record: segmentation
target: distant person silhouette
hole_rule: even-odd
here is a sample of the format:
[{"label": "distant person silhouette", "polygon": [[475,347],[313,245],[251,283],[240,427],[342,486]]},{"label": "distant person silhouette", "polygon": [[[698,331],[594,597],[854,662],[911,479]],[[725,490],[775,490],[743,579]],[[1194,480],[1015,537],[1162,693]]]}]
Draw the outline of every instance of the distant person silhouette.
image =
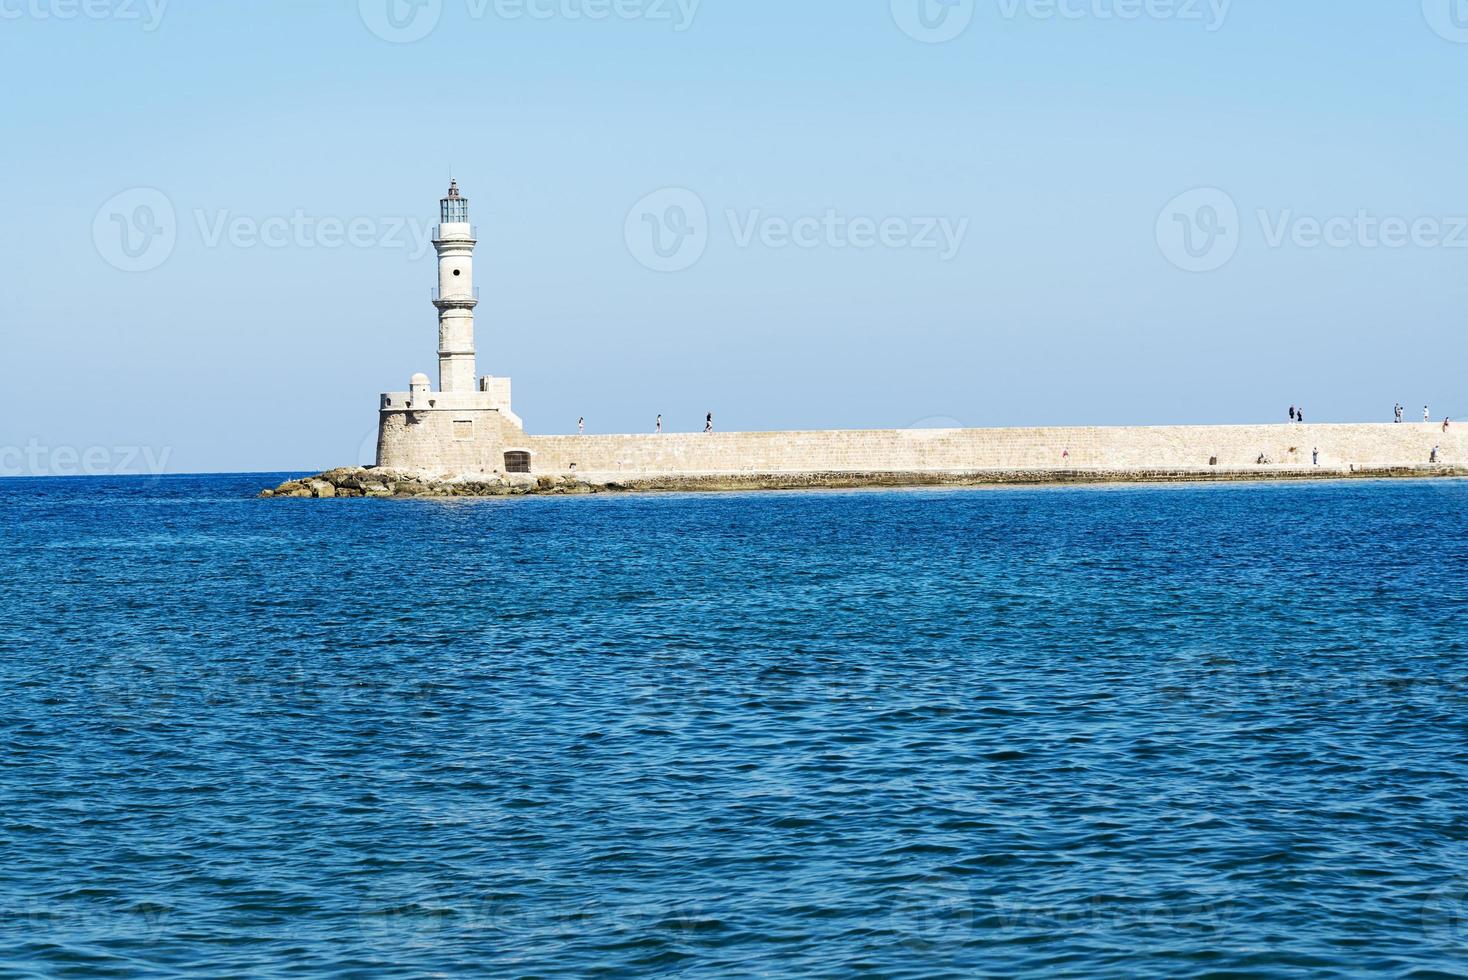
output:
[{"label": "distant person silhouette", "polygon": [[1292,405],[1289,409],[1289,418],[1291,422],[1295,422],[1297,413],[1296,411],[1296,407]]},{"label": "distant person silhouette", "polygon": [[713,417],[711,412],[706,417],[705,433],[710,434],[714,432],[713,423]]},{"label": "distant person silhouette", "polygon": [[585,421],[584,417],[581,417],[578,422],[578,428],[579,434],[584,435],[585,427]]},{"label": "distant person silhouette", "polygon": [[662,415],[658,414],[656,421],[655,432],[661,435],[663,426]]}]

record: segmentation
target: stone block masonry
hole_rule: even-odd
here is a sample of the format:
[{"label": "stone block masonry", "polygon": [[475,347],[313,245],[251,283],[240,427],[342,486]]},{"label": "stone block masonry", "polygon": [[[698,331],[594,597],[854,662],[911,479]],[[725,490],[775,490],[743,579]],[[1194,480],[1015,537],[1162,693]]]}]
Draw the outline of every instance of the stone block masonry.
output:
[{"label": "stone block masonry", "polygon": [[803,474],[1048,474],[1097,472],[1119,480],[1129,473],[1199,473],[1317,470],[1322,474],[1411,469],[1427,465],[1435,445],[1442,465],[1468,464],[1468,447],[1459,428],[1443,432],[1440,425],[1350,424],[1030,428],[934,430],[858,430],[590,436],[531,436],[496,418],[498,412],[430,412],[411,422],[405,413],[384,409],[379,465],[447,480],[524,472],[603,484],[695,477],[788,477]]}]

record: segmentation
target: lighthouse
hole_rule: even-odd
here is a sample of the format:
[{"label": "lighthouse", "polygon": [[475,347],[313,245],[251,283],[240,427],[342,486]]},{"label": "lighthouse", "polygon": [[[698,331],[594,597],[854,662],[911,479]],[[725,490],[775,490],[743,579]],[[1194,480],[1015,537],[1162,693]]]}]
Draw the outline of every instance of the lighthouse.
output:
[{"label": "lighthouse", "polygon": [[463,196],[454,180],[440,203],[440,219],[434,241],[438,257],[438,284],[431,297],[438,314],[439,387],[434,391],[427,373],[414,373],[406,390],[381,394],[376,465],[387,468],[466,473],[524,472],[535,454],[524,446],[523,421],[511,410],[511,381],[508,377],[477,376],[474,312],[479,300],[473,282],[473,254],[476,242],[469,216],[469,200]]},{"label": "lighthouse", "polygon": [[439,389],[446,393],[471,393],[477,390],[474,327],[474,311],[478,300],[473,284],[473,253],[476,243],[469,219],[469,201],[461,193],[456,181],[452,179],[447,194],[440,202],[440,221],[434,243],[438,255],[439,281],[432,298],[439,315]]}]

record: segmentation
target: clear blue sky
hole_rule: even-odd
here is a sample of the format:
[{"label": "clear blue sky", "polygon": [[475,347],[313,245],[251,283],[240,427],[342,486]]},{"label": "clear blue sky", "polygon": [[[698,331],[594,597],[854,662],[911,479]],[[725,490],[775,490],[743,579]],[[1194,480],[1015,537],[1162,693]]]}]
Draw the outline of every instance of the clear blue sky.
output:
[{"label": "clear blue sky", "polygon": [[[537,0],[537,18],[502,0],[447,0],[397,10],[405,32],[434,27],[419,41],[385,41],[384,0],[168,4],[157,19],[144,0],[0,0],[0,71],[6,83],[0,151],[0,372],[9,408],[0,418],[0,447],[150,447],[174,471],[316,469],[369,455],[378,395],[435,368],[434,258],[406,244],[399,222],[432,223],[452,166],[478,224],[480,372],[514,377],[517,408],[531,431],[647,431],[660,411],[671,428],[697,428],[708,410],[728,429],[1234,422],[1281,419],[1292,401],[1308,407],[1311,421],[1386,420],[1397,399],[1414,415],[1462,412],[1468,290],[1468,212],[1468,132],[1461,123],[1468,35],[1437,3],[1236,0],[1220,22],[1206,0],[1154,0],[1175,16],[1117,17],[1133,0],[978,0],[966,29],[941,44],[892,0],[701,0],[689,23],[675,0],[629,0],[608,19],[573,18],[589,0]],[[969,223],[958,253],[889,245],[864,248],[822,231],[807,248],[739,238],[750,220],[793,221],[831,211],[844,221],[894,219],[914,235],[927,217]],[[662,188],[688,188],[708,210],[702,258],[679,272],[652,271],[628,243],[629,212]],[[1201,273],[1180,268],[1168,202],[1195,188],[1219,188],[1240,213],[1222,266]],[[107,202],[136,217],[139,188],[156,189],[176,215],[177,237],[156,269],[123,272]],[[1417,243],[1378,245],[1370,220],[1428,221]],[[366,221],[359,243],[331,247],[330,222]],[[1334,245],[1315,245],[1309,222],[1341,217]],[[257,242],[299,212],[317,230]]]}]

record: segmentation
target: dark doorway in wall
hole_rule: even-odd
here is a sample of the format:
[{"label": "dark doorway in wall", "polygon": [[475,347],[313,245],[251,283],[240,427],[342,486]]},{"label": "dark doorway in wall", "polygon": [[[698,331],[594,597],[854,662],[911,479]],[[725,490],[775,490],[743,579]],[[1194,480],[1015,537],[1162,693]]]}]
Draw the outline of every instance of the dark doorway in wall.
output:
[{"label": "dark doorway in wall", "polygon": [[516,451],[512,451],[504,453],[505,473],[529,474],[531,470],[531,457],[528,452]]}]

